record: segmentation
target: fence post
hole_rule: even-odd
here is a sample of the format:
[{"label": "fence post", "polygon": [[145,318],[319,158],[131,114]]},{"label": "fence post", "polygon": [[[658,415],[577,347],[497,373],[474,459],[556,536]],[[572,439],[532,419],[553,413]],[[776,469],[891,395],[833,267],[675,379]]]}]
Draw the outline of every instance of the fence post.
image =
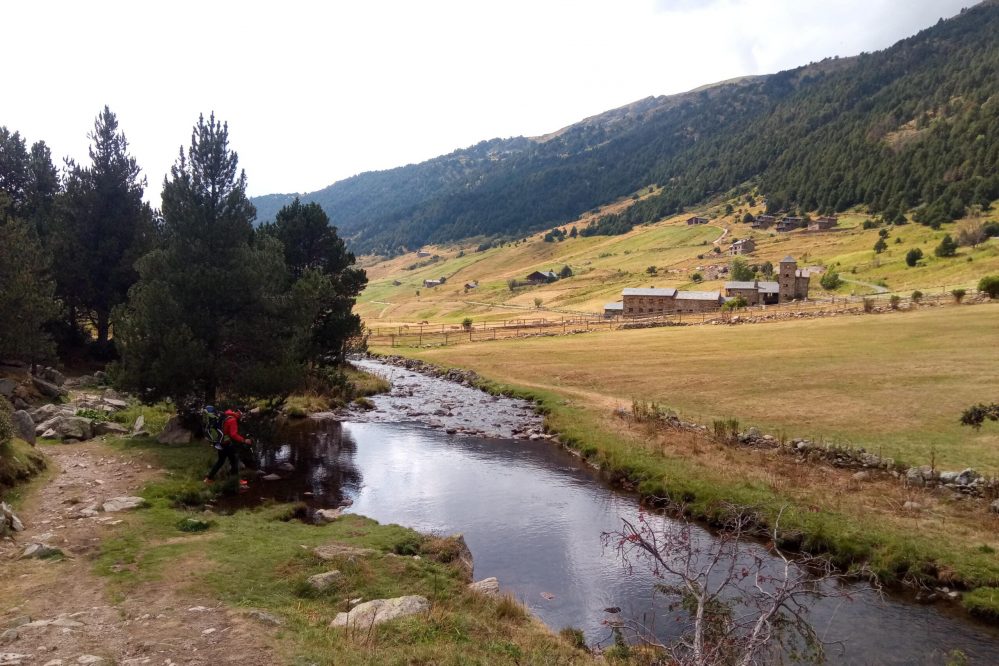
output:
[{"label": "fence post", "polygon": [[390,334],[391,338],[391,347],[395,348],[395,334]]}]

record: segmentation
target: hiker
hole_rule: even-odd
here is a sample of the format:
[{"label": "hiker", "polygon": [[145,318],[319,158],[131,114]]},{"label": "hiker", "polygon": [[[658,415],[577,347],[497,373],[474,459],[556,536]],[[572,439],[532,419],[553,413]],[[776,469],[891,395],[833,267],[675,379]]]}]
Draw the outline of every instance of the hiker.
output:
[{"label": "hiker", "polygon": [[[252,439],[241,436],[238,431],[238,422],[243,414],[237,410],[226,410],[220,418],[213,407],[209,406],[205,408],[206,424],[206,434],[218,452],[218,459],[204,480],[206,484],[214,483],[214,478],[228,460],[233,475],[238,477],[239,459],[237,444],[252,446]],[[242,487],[248,484],[246,480],[240,479],[239,482]]]}]

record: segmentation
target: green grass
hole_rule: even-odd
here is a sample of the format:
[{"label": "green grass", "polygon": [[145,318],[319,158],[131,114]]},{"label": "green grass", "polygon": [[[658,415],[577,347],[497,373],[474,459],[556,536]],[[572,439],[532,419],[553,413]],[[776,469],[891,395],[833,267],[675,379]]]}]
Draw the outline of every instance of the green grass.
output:
[{"label": "green grass", "polygon": [[999,587],[982,587],[965,594],[962,600],[964,607],[976,616],[993,621],[999,621]]},{"label": "green grass", "polygon": [[17,507],[38,481],[48,478],[42,473],[46,470],[47,464],[44,454],[37,448],[18,438],[15,438],[6,443],[0,444],[0,498]]},{"label": "green grass", "polygon": [[[150,506],[136,513],[130,526],[102,544],[96,570],[110,579],[117,594],[125,596],[136,586],[176,575],[194,590],[211,593],[231,607],[264,609],[279,616],[286,622],[278,634],[288,663],[315,664],[427,663],[444,664],[537,663],[587,663],[587,657],[524,614],[508,618],[499,600],[488,600],[467,591],[458,565],[449,561],[447,544],[396,525],[382,525],[361,516],[347,515],[332,524],[319,527],[289,519],[295,507],[274,504],[210,518],[209,528],[193,532],[182,527],[186,518],[204,519],[199,506],[211,494],[198,482],[210,461],[210,452],[201,445],[161,447],[148,440],[119,440],[114,444],[123,454],[155,455],[168,474],[142,491]],[[368,631],[330,630],[328,625],[338,612],[347,611],[349,598],[373,599],[419,593],[432,601],[429,615],[393,622]],[[311,548],[333,541],[375,549],[380,555],[324,564],[311,553]],[[307,589],[306,577],[335,568],[344,575],[336,584],[320,594]],[[188,509],[179,500],[197,504]]]}]

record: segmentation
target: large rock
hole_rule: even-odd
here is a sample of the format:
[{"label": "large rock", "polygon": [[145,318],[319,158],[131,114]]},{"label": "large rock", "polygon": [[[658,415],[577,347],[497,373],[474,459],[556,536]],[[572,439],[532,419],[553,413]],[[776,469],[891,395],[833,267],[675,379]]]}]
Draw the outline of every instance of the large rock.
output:
[{"label": "large rock", "polygon": [[120,399],[105,397],[101,399],[101,403],[106,406],[111,408],[112,411],[116,411],[124,409],[128,407],[128,401]]},{"label": "large rock", "polygon": [[36,390],[41,394],[47,397],[54,398],[59,398],[68,395],[68,392],[55,384],[36,376],[32,376],[31,379]]},{"label": "large rock", "polygon": [[[63,439],[88,440],[93,436],[93,421],[87,418],[72,416],[62,416],[54,418],[42,425],[36,426],[36,432],[41,429],[45,433],[53,432],[55,437]],[[49,438],[54,435],[48,434]]]},{"label": "large rock", "polygon": [[144,417],[141,413],[135,420],[132,427],[131,431],[133,435],[137,434],[144,431],[145,422]]},{"label": "large rock", "polygon": [[367,628],[371,626],[399,618],[424,613],[429,610],[429,602],[424,596],[411,595],[389,599],[377,599],[360,604],[347,613],[339,613],[331,623],[331,627]]},{"label": "large rock", "polygon": [[60,549],[40,543],[30,543],[22,553],[21,558],[26,559],[45,559],[63,556],[63,554]]},{"label": "large rock", "polygon": [[498,579],[494,577],[490,577],[485,579],[471,583],[467,586],[470,590],[489,596],[497,596],[500,590],[499,586]]},{"label": "large rock", "polygon": [[326,524],[334,522],[341,517],[342,513],[341,509],[318,509],[314,515],[314,522],[317,524]]},{"label": "large rock", "polygon": [[182,426],[179,415],[170,417],[163,430],[157,437],[158,442],[164,444],[186,444],[191,442],[192,438],[192,433]]},{"label": "large rock", "polygon": [[340,571],[334,570],[310,576],[307,580],[307,584],[313,589],[317,591],[322,591],[327,589],[343,576]]},{"label": "large rock", "polygon": [[49,420],[57,416],[71,416],[75,414],[75,408],[69,406],[53,404],[49,403],[28,412],[34,423],[39,424]]},{"label": "large rock", "polygon": [[45,367],[40,374],[43,379],[50,382],[58,387],[62,387],[66,382],[66,378],[62,373],[51,367]]},{"label": "large rock", "polygon": [[109,499],[104,502],[101,508],[104,512],[109,513],[117,512],[140,508],[145,505],[145,501],[142,497],[128,496],[122,496]]},{"label": "large rock", "polygon": [[31,444],[35,444],[36,438],[35,425],[29,413],[23,410],[18,410],[13,413],[11,418],[15,435],[21,439]]},{"label": "large rock", "polygon": [[14,381],[10,379],[2,378],[0,381],[0,396],[4,397],[9,398],[13,395],[14,391],[18,384]]},{"label": "large rock", "polygon": [[0,535],[9,530],[16,532],[23,531],[24,527],[21,521],[14,513],[11,507],[4,502],[0,502]]},{"label": "large rock", "polygon": [[992,513],[999,514],[999,499],[993,501],[990,505],[990,510]]},{"label": "large rock", "polygon": [[95,436],[109,435],[126,435],[130,434],[130,430],[126,427],[120,424],[113,422],[99,421],[94,423],[93,428],[93,432]]}]

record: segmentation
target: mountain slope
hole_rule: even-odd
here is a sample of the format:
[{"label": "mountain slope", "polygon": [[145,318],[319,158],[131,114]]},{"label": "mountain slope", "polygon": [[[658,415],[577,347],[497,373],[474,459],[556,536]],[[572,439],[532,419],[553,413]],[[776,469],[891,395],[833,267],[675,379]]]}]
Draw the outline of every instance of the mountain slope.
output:
[{"label": "mountain slope", "polygon": [[[849,59],[833,59],[773,75],[735,80],[674,96],[650,98],[585,120],[543,137],[494,140],[419,164],[356,176],[302,198],[323,205],[357,251],[396,254],[403,249],[477,236],[513,237],[573,220],[587,210],[656,183],[663,189],[625,212],[618,229],[658,219],[717,194],[751,184],[758,186],[772,210],[790,208],[831,211],[862,204],[893,219],[920,205],[919,220],[936,225],[999,196],[999,76],[999,6],[989,1],[880,52]],[[263,220],[290,198],[271,196],[256,200]]]}]

